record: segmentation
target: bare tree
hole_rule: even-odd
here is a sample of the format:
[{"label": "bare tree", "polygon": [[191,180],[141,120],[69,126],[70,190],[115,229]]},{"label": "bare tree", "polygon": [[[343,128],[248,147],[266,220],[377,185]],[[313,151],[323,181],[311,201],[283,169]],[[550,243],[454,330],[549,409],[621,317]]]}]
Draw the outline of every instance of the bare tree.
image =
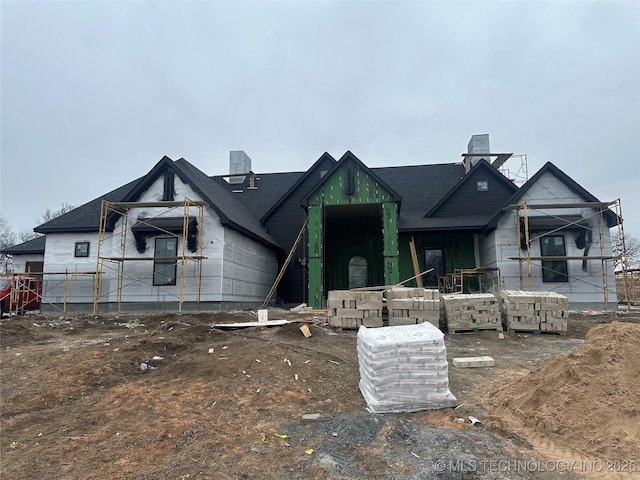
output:
[{"label": "bare tree", "polygon": [[[76,208],[76,206],[68,203],[63,203],[60,208],[55,210],[47,209],[45,211],[40,217],[36,218],[36,225],[40,225],[60,216]],[[32,230],[21,230],[18,234],[18,240],[21,242],[25,242],[41,236],[41,234],[37,233]]]},{"label": "bare tree", "polygon": [[[10,247],[18,243],[23,243],[38,237],[42,235],[30,230],[23,230],[19,232],[17,236],[10,227],[5,217],[0,214],[0,250]],[[63,203],[60,208],[55,210],[47,209],[41,216],[36,219],[36,225],[40,225],[60,216],[76,208],[76,206],[68,203]],[[0,254],[0,273],[8,273],[11,265],[11,257],[4,254]]]},{"label": "bare tree", "polygon": [[39,225],[45,223],[66,213],[76,208],[78,206],[66,203],[62,203],[60,208],[56,210],[52,210],[48,208],[45,211],[42,216],[36,219],[36,224]]},{"label": "bare tree", "polygon": [[[16,242],[16,238],[15,234],[10,227],[6,218],[0,213],[0,250],[13,246]],[[8,273],[11,262],[11,256],[4,254],[0,254],[0,273]]]},{"label": "bare tree", "polygon": [[618,237],[614,236],[612,242],[612,252],[614,256],[619,257],[614,260],[614,267],[617,271],[621,267],[623,262],[626,270],[640,268],[640,243],[637,238],[629,235],[624,235],[624,252],[623,249],[623,243]]}]

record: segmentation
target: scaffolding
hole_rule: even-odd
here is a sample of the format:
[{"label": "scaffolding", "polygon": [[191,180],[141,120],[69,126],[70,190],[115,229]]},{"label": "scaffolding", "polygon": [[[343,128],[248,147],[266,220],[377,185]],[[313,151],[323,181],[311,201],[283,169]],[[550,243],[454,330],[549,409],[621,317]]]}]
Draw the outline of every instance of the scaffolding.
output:
[{"label": "scaffolding", "polygon": [[[196,251],[203,252],[203,236],[204,208],[208,203],[201,201],[195,201],[185,197],[184,201],[131,202],[109,202],[102,199],[98,238],[97,261],[93,292],[93,313],[97,314],[102,292],[102,282],[106,263],[116,264],[116,299],[118,315],[121,313],[122,302],[123,280],[125,275],[124,268],[126,262],[152,261],[181,262],[181,268],[178,309],[180,313],[184,302],[187,274],[187,264],[192,261],[195,265],[196,290],[195,299],[199,309],[201,288],[202,266],[202,260],[207,258],[201,255],[188,255],[186,250],[189,236],[190,210],[193,206],[198,209],[197,222],[197,246]],[[129,211],[134,208],[163,208],[159,215],[152,218],[136,219],[137,224],[143,224],[159,233],[182,238],[181,255],[160,257],[126,256],[126,246],[128,227]],[[119,248],[120,256],[103,256],[103,247],[110,221],[113,216],[119,216],[121,221]],[[183,208],[182,232],[180,236],[151,221],[155,219],[167,218],[158,216],[179,207]],[[133,281],[141,281],[139,278]],[[114,292],[110,291],[107,296]]]},{"label": "scaffolding", "polygon": [[454,269],[453,273],[440,277],[438,285],[439,290],[444,293],[477,293],[496,292],[500,290],[501,282],[500,269],[493,267],[480,268]]},{"label": "scaffolding", "polygon": [[[517,260],[519,265],[520,290],[525,290],[524,279],[526,278],[529,292],[533,289],[532,266],[545,268],[541,262],[559,260],[587,262],[589,260],[599,260],[601,264],[602,285],[604,301],[604,306],[608,305],[609,299],[609,273],[608,262],[614,261],[620,261],[625,304],[630,307],[628,284],[624,260],[626,253],[620,199],[609,202],[592,202],[545,204],[530,204],[526,202],[507,206],[504,210],[515,210],[516,238],[520,239],[524,235],[524,242],[518,242],[518,257],[509,257],[509,260]],[[531,256],[531,245],[533,241],[565,230],[569,228],[578,229],[589,229],[583,224],[589,217],[582,217],[576,220],[569,219],[565,216],[548,214],[543,211],[555,209],[589,209],[595,211],[589,216],[597,218],[597,228],[598,242],[600,249],[599,255],[587,255],[589,249],[585,249],[585,254],[581,256],[541,256]],[[622,255],[613,255],[605,254],[604,247],[605,240],[610,234],[603,215],[612,208],[617,220],[616,236],[622,251]],[[544,217],[553,219],[559,226],[532,237],[530,229],[531,211],[544,212],[534,217]]]}]

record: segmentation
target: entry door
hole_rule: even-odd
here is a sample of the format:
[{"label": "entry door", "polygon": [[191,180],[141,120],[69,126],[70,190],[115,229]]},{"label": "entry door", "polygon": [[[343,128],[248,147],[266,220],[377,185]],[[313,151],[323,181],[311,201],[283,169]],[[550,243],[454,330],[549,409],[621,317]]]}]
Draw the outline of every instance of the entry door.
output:
[{"label": "entry door", "polygon": [[438,286],[438,281],[439,277],[443,277],[445,273],[444,268],[443,253],[442,249],[425,249],[425,266],[426,270],[433,268],[433,271],[426,274],[423,278],[423,283],[425,286],[436,287]]}]

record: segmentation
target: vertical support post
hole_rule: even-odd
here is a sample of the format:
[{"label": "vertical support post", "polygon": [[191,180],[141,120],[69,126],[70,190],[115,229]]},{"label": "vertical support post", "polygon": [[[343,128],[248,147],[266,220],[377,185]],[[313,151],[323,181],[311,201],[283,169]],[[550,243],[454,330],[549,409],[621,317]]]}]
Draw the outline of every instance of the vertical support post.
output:
[{"label": "vertical support post", "polygon": [[121,314],[122,298],[123,282],[126,252],[126,237],[128,225],[128,209],[124,209],[122,216],[120,241],[121,255],[119,262],[118,260],[117,276],[117,293],[116,291],[118,310],[118,314]]},{"label": "vertical support post", "polygon": [[198,207],[199,211],[198,220],[198,255],[196,267],[197,282],[196,291],[196,295],[197,311],[199,311],[200,305],[201,286],[202,268],[202,258],[204,255],[203,238],[204,216],[204,209],[203,205],[199,204]]},{"label": "vertical support post", "polygon": [[519,213],[520,209],[519,207],[514,210],[515,211],[516,229],[516,237],[518,240],[517,246],[518,256],[519,278],[520,282],[520,290],[524,290],[523,285],[523,274],[521,252],[521,235],[522,235],[520,223],[520,217]]},{"label": "vertical support post", "polygon": [[397,209],[397,204],[394,202],[386,202],[382,204],[382,216],[384,247],[384,281],[385,285],[395,285],[399,283],[399,254],[398,241],[397,218],[398,214]]},{"label": "vertical support post", "polygon": [[108,207],[108,202],[102,200],[101,205],[101,209],[97,247],[96,273],[94,279],[94,294],[93,315],[97,314],[98,310],[98,305],[101,292],[102,277],[104,266],[104,261],[102,257],[102,245],[104,242],[104,238],[106,226]]},{"label": "vertical support post", "polygon": [[421,278],[419,265],[416,251],[415,242],[412,236],[409,244],[413,267],[416,280],[416,284],[418,288],[423,288],[422,278]]},{"label": "vertical support post", "polygon": [[323,235],[322,215],[323,209],[321,205],[316,205],[308,207],[309,231],[309,288],[309,304],[311,308],[316,309],[322,308],[323,298],[323,271],[322,267],[323,249],[322,241]]},{"label": "vertical support post", "polygon": [[530,239],[529,232],[528,211],[526,201],[523,205],[524,223],[525,237],[527,252],[527,268],[528,286],[528,290],[532,292],[532,283],[531,262]]},{"label": "vertical support post", "polygon": [[607,263],[604,257],[604,228],[603,209],[599,208],[597,216],[598,220],[598,229],[599,237],[600,253],[601,261],[602,277],[604,297],[604,305],[606,310],[608,307],[608,272]]}]

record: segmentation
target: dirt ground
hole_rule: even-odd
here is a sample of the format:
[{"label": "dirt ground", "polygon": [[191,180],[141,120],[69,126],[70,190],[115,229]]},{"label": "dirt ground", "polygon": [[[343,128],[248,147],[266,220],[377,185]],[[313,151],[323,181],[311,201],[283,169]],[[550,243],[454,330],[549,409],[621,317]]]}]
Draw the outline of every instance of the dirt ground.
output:
[{"label": "dirt ground", "polygon": [[[510,385],[554,356],[565,356],[582,344],[590,328],[616,321],[640,326],[640,312],[586,315],[575,314],[570,317],[568,335],[504,332],[502,340],[496,331],[446,336],[450,389],[458,401],[458,408],[395,414],[370,414],[358,389],[357,331],[338,331],[324,324],[321,314],[297,314],[275,309],[269,311],[269,320],[284,319],[297,322],[280,326],[222,329],[211,325],[258,320],[255,312],[62,317],[31,314],[0,321],[0,478],[8,479],[370,479],[493,478],[497,479],[584,478],[590,468],[601,477],[637,477],[634,467],[603,469],[604,464],[584,463],[584,453],[563,449],[563,435],[553,437],[554,451],[549,450],[544,434],[529,436],[526,429],[516,428],[491,400],[502,385]],[[455,368],[451,358],[488,355],[496,360],[493,368]],[[606,449],[599,461],[640,461],[636,458],[606,458]],[[317,421],[303,422],[303,414],[323,414]],[[308,325],[312,336],[306,339],[299,326]],[[481,425],[468,423],[469,414],[483,421]],[[579,457],[583,465],[567,463]],[[150,370],[140,369],[149,360]]]}]

